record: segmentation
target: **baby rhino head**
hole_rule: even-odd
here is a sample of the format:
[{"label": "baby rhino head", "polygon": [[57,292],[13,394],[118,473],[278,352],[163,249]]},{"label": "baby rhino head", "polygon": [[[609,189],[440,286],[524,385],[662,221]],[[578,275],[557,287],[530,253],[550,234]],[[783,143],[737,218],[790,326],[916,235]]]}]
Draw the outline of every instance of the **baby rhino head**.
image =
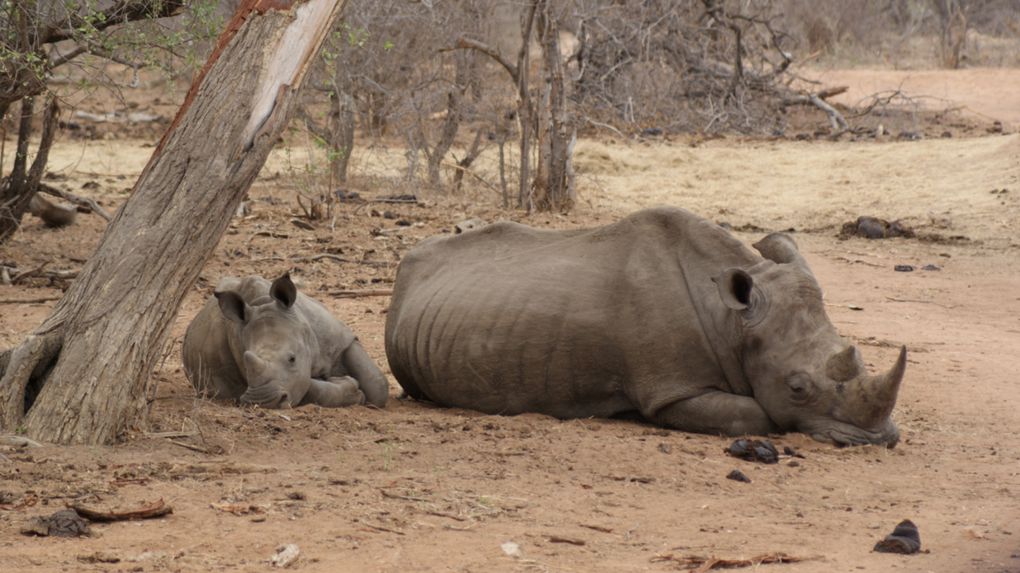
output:
[{"label": "baby rhino head", "polygon": [[293,307],[297,297],[297,290],[287,273],[272,283],[268,297],[264,296],[247,303],[239,293],[229,290],[215,293],[223,315],[240,326],[237,354],[241,354],[241,370],[249,389],[240,398],[242,403],[254,404],[267,408],[286,408],[298,405],[307,392],[311,383],[312,358],[315,341],[311,327]]}]

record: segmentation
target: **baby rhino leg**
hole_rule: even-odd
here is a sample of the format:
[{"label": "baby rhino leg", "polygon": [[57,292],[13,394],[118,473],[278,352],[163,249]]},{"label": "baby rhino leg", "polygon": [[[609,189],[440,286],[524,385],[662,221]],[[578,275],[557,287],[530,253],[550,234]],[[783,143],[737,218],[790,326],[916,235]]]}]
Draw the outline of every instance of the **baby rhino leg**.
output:
[{"label": "baby rhino leg", "polygon": [[348,376],[332,377],[327,380],[312,379],[310,387],[301,404],[315,404],[325,407],[341,407],[364,404],[365,400],[364,394],[359,387],[357,380]]}]

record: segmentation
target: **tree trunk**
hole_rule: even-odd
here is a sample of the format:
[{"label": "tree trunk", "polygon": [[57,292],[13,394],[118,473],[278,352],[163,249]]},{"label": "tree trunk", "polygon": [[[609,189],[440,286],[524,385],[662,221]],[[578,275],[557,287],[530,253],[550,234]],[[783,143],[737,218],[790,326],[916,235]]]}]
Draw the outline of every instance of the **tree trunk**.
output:
[{"label": "tree trunk", "polygon": [[334,135],[331,142],[333,157],[332,156],[331,172],[335,184],[346,185],[349,166],[354,144],[356,123],[355,112],[355,103],[353,98],[347,91],[337,93],[336,98],[337,113],[330,130]]},{"label": "tree trunk", "polygon": [[135,186],[134,191],[107,230],[95,252],[48,319],[17,348],[0,355],[0,402],[0,425],[8,432],[21,431],[38,440],[61,443],[106,443],[113,439],[142,413],[147,382],[160,354],[170,325],[186,293],[191,288],[286,123],[295,92],[341,7],[341,0],[243,0]]},{"label": "tree trunk", "polygon": [[9,239],[20,226],[22,219],[38,189],[48,160],[48,154],[57,131],[59,106],[55,97],[49,96],[43,118],[43,127],[38,148],[30,168],[27,161],[29,142],[33,132],[32,123],[35,97],[25,97],[21,103],[21,114],[15,160],[10,175],[0,183],[0,244]]},{"label": "tree trunk", "polygon": [[533,109],[528,82],[530,67],[530,42],[537,6],[540,0],[535,0],[529,4],[522,23],[522,43],[518,57],[517,67],[518,97],[518,118],[520,129],[520,162],[518,202],[518,207],[524,208],[530,213],[533,207],[531,190],[530,159],[531,127],[533,120]]},{"label": "tree trunk", "polygon": [[576,140],[576,131],[568,111],[565,91],[564,72],[559,43],[559,28],[547,1],[543,0],[538,11],[537,25],[542,53],[545,82],[543,96],[539,108],[538,158],[533,191],[535,207],[539,210],[568,210],[573,206],[576,197],[573,183],[572,156],[573,147]]},{"label": "tree trunk", "polygon": [[455,75],[454,81],[447,94],[447,113],[440,130],[440,135],[428,158],[427,173],[429,186],[437,190],[441,185],[440,175],[442,162],[454,143],[462,118],[462,101],[470,82],[469,72],[470,68],[470,54],[463,52],[454,53]]}]

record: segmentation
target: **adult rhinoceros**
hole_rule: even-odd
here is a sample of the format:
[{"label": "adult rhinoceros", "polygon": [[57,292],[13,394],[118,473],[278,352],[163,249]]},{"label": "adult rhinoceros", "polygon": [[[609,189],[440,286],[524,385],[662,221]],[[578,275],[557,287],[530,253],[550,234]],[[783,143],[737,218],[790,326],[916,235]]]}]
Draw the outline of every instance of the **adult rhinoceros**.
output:
[{"label": "adult rhinoceros", "polygon": [[387,400],[388,384],[384,375],[367,354],[349,328],[331,315],[320,303],[298,292],[287,274],[271,282],[259,276],[222,279],[210,299],[188,327],[182,349],[185,370],[196,389],[214,398],[230,399],[271,408],[291,407],[306,404],[336,407],[367,403],[382,407]]},{"label": "adult rhinoceros", "polygon": [[820,287],[789,236],[774,233],[755,245],[761,257],[716,225],[681,209],[657,208],[637,212],[612,225],[586,230],[539,230],[507,221],[451,237],[431,239],[412,250],[401,262],[386,323],[386,350],[392,373],[411,397],[495,414],[542,413],[561,418],[606,417],[635,411],[655,423],[686,431],[731,435],[797,431],[841,445],[873,443],[894,446],[899,432],[890,418],[905,368],[905,348],[889,373],[869,377],[856,349],[840,338],[825,313]]}]

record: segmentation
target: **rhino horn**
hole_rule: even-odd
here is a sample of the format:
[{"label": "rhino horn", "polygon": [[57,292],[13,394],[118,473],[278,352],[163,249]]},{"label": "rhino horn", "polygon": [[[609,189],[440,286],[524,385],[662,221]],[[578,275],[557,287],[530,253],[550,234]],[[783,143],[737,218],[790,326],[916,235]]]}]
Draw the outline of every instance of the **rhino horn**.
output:
[{"label": "rhino horn", "polygon": [[864,427],[874,427],[884,422],[891,415],[905,371],[906,363],[906,349],[904,345],[897,360],[891,370],[884,374],[873,376],[862,376],[851,386],[850,403],[855,419],[859,420]]},{"label": "rhino horn", "polygon": [[795,241],[787,233],[776,232],[770,234],[752,245],[765,258],[780,264],[796,264],[807,268],[806,262],[800,253]]},{"label": "rhino horn", "polygon": [[267,364],[252,351],[245,351],[243,357],[245,365],[246,378],[251,382],[259,379],[261,373],[265,371]]},{"label": "rhino horn", "polygon": [[851,345],[842,351],[835,354],[828,359],[826,366],[826,375],[831,379],[838,382],[847,382],[854,379],[859,376],[861,362],[856,347]]}]

